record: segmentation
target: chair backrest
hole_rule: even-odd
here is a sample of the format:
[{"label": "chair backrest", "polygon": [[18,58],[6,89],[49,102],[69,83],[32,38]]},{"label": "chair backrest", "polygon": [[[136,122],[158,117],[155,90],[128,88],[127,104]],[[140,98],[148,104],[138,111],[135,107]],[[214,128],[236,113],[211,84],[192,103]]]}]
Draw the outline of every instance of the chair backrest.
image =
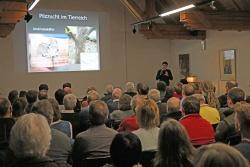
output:
[{"label": "chair backrest", "polygon": [[111,164],[111,157],[104,157],[102,158],[87,158],[82,161],[82,167],[101,167],[105,165],[106,164]]},{"label": "chair backrest", "polygon": [[12,127],[15,123],[15,120],[11,118],[0,118],[0,149],[5,149],[6,146],[8,146],[10,136],[10,132]]},{"label": "chair backrest", "polygon": [[152,167],[153,165],[153,161],[155,157],[156,151],[143,151],[141,155],[140,164],[144,167]]},{"label": "chair backrest", "polygon": [[73,134],[73,138],[75,138],[77,134],[81,132],[80,121],[79,113],[61,113],[62,118],[60,119],[67,121],[68,121],[72,124]]}]

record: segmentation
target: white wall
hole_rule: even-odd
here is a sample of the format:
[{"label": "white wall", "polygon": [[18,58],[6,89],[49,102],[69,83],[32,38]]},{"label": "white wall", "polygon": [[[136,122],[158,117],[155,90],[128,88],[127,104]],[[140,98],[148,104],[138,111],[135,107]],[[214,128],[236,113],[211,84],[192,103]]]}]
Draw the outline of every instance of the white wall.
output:
[{"label": "white wall", "polygon": [[236,73],[237,81],[239,82],[239,86],[245,90],[247,94],[250,94],[250,88],[248,85],[250,81],[250,50],[249,46],[250,40],[250,32],[222,31],[208,31],[207,35],[206,44],[206,50],[202,50],[201,41],[189,40],[190,41],[179,40],[175,40],[171,41],[171,59],[174,66],[174,72],[177,76],[178,72],[178,54],[190,54],[191,68],[191,73],[192,73],[198,76],[199,80],[211,80],[218,88],[220,94],[224,91],[224,82],[220,82],[219,65],[219,54],[221,50],[228,49],[236,49]]},{"label": "white wall", "polygon": [[87,87],[90,86],[95,86],[101,93],[108,82],[118,86],[123,86],[126,81],[142,81],[146,82],[151,86],[155,86],[155,74],[157,70],[161,65],[161,62],[168,59],[170,48],[170,40],[148,40],[137,34],[136,35],[132,34],[132,29],[129,24],[135,22],[133,18],[122,5],[118,0],[86,0],[82,1],[78,0],[43,0],[38,4],[37,8],[44,9],[69,10],[84,11],[91,11],[102,12],[100,19],[100,35],[101,71],[95,72],[75,72],[53,73],[27,73],[25,30],[25,23],[18,23],[14,31],[9,37],[0,40],[0,76],[2,76],[0,82],[0,90],[5,96],[12,89],[26,89],[36,89],[40,83],[48,83],[51,96],[57,88],[61,87],[63,82],[67,81],[71,82],[74,88],[74,92],[79,96],[84,94]]}]

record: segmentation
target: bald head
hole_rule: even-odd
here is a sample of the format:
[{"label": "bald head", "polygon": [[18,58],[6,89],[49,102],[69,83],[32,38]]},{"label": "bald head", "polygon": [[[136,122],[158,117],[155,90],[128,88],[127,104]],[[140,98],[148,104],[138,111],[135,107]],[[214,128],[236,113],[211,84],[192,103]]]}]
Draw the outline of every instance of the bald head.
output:
[{"label": "bald head", "polygon": [[173,97],[171,98],[167,101],[167,106],[166,104],[167,110],[167,112],[172,112],[181,110],[180,109],[180,102],[179,98]]}]

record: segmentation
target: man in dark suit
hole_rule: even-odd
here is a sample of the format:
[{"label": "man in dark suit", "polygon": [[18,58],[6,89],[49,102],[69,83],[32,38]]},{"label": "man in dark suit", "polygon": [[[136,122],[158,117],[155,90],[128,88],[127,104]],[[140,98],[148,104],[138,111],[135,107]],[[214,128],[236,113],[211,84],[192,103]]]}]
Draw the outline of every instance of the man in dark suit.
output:
[{"label": "man in dark suit", "polygon": [[156,77],[156,80],[162,81],[166,83],[166,86],[169,86],[170,80],[173,80],[173,77],[171,72],[168,68],[167,70],[168,64],[165,60],[163,63],[162,61],[162,69],[158,70]]}]

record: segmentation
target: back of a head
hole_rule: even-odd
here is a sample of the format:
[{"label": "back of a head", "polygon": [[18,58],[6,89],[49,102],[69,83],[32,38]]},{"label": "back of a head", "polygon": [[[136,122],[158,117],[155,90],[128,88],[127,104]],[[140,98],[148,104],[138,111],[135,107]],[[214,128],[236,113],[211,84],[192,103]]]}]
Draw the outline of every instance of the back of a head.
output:
[{"label": "back of a head", "polygon": [[168,86],[166,87],[165,98],[169,98],[173,97],[174,93],[174,89],[172,87]]},{"label": "back of a head", "polygon": [[11,109],[11,104],[9,100],[5,98],[1,98],[0,96],[0,117],[4,117],[7,113],[8,115],[8,111],[9,113]]},{"label": "back of a head", "polygon": [[214,143],[216,144],[212,144],[200,147],[197,152],[195,157],[194,160],[195,167],[241,167],[249,167],[249,163],[248,162],[239,151],[238,151],[234,148],[224,144],[220,143]]},{"label": "back of a head", "polygon": [[182,105],[185,115],[199,113],[200,109],[200,104],[198,99],[194,97],[190,96],[187,97],[183,100]]},{"label": "back of a head", "polygon": [[49,124],[51,124],[53,120],[53,108],[50,102],[46,99],[42,100],[41,100],[35,103],[32,108],[32,112],[37,114],[41,114],[41,115],[45,116]]},{"label": "back of a head", "polygon": [[135,111],[136,107],[141,106],[143,105],[145,100],[142,96],[138,95],[135,95],[132,99],[131,104],[132,110]]},{"label": "back of a head", "polygon": [[185,166],[190,167],[192,163],[191,162],[191,157],[192,159],[194,149],[190,141],[186,131],[184,127],[177,121],[172,119],[168,119],[167,121],[163,122],[163,123],[160,128],[159,136],[158,141],[158,152],[156,156],[156,161],[154,162],[158,165],[155,166]]},{"label": "back of a head", "polygon": [[71,88],[71,83],[68,82],[63,84],[63,89],[67,87]]},{"label": "back of a head", "polygon": [[27,92],[23,90],[21,90],[19,94],[19,98],[22,97],[26,97]]},{"label": "back of a head", "polygon": [[118,133],[114,138],[111,145],[110,150],[111,158],[114,165],[114,167],[131,167],[137,164],[138,164],[139,161],[141,156],[142,148],[141,143],[139,139],[135,134],[129,132],[126,132],[122,133]]},{"label": "back of a head", "polygon": [[126,94],[123,94],[119,99],[120,110],[124,111],[132,109],[131,108],[131,103],[132,97]]},{"label": "back of a head", "polygon": [[205,81],[201,82],[201,85],[203,92],[207,93],[210,92],[215,92],[215,88],[214,84],[210,81]]},{"label": "back of a head", "polygon": [[205,104],[206,102],[204,95],[200,94],[193,94],[192,96],[196,98],[196,100],[197,98],[200,103],[201,104]]},{"label": "back of a head", "polygon": [[174,89],[177,94],[182,94],[182,90],[183,84],[181,82],[177,82],[174,86]]},{"label": "back of a head", "polygon": [[35,103],[37,100],[38,96],[38,92],[35,90],[29,90],[26,95],[27,102],[30,104]]},{"label": "back of a head", "polygon": [[162,92],[164,92],[166,89],[166,83],[162,81],[158,81],[160,82],[157,82],[157,89]]},{"label": "back of a head", "polygon": [[63,105],[63,99],[65,95],[65,91],[62,89],[57,89],[54,96],[55,96],[55,98],[60,105]]},{"label": "back of a head", "polygon": [[148,94],[148,98],[155,101],[155,102],[159,102],[160,100],[160,91],[156,89],[150,89]]},{"label": "back of a head", "polygon": [[126,92],[135,92],[135,84],[132,82],[127,82],[126,85]]},{"label": "back of a head", "polygon": [[74,110],[75,106],[76,108],[77,99],[75,95],[71,94],[68,94],[64,96],[63,103],[65,107],[66,110]]},{"label": "back of a head", "polygon": [[226,87],[226,91],[228,91],[233,88],[236,87],[238,87],[238,83],[234,81],[227,81],[225,87]]},{"label": "back of a head", "polygon": [[39,87],[39,91],[44,90],[48,91],[49,89],[48,85],[46,84],[40,84]]},{"label": "back of a head", "polygon": [[93,126],[103,125],[105,122],[108,116],[109,111],[108,110],[107,104],[104,102],[100,100],[95,100],[97,101],[94,101],[90,104],[89,109],[89,117],[90,121]]},{"label": "back of a head", "polygon": [[92,90],[88,92],[87,99],[88,103],[92,102],[93,101],[101,99],[100,98],[100,96],[98,92],[94,90]]},{"label": "back of a head", "polygon": [[138,88],[138,93],[141,95],[147,95],[149,90],[149,86],[146,84],[142,83],[139,89]]},{"label": "back of a head", "polygon": [[180,111],[180,99],[175,97],[170,98],[167,102],[167,106],[166,104],[167,110],[167,112],[171,113],[172,112]]},{"label": "back of a head", "polygon": [[234,106],[234,110],[236,114],[235,121],[235,125],[237,130],[238,129],[241,133],[242,137],[245,138],[250,139],[250,104],[245,102],[239,102]]},{"label": "back of a head", "polygon": [[152,100],[145,100],[144,104],[136,109],[136,114],[138,123],[140,127],[146,129],[150,129],[158,126],[159,124],[159,109],[156,103]]},{"label": "back of a head", "polygon": [[47,100],[51,103],[53,110],[53,122],[55,122],[61,119],[61,115],[58,102],[56,102],[58,101],[52,98],[50,98]]},{"label": "back of a head", "polygon": [[229,99],[230,98],[233,104],[238,103],[236,102],[244,101],[245,99],[245,93],[242,89],[238,88],[233,88],[229,90],[229,91],[227,95]]},{"label": "back of a head", "polygon": [[190,84],[186,84],[184,85],[183,86],[182,91],[184,96],[190,96],[194,94],[194,89],[192,85]]},{"label": "back of a head", "polygon": [[51,137],[51,133],[50,128],[44,116],[37,114],[31,113],[20,117],[17,121],[12,128],[10,136],[10,142],[9,146],[12,151],[17,158],[25,158],[29,157],[40,158],[45,157],[47,152],[49,148]]},{"label": "back of a head", "polygon": [[23,98],[19,98],[13,103],[12,108],[12,116],[14,117],[18,117],[25,114],[25,110],[27,103],[26,99],[22,97]]},{"label": "back of a head", "polygon": [[17,90],[13,90],[9,92],[8,97],[8,98],[12,105],[14,102],[18,97],[18,91]]},{"label": "back of a head", "polygon": [[112,93],[112,94],[113,99],[118,99],[122,96],[123,92],[122,92],[121,88],[115,88]]},{"label": "back of a head", "polygon": [[110,94],[112,94],[114,88],[112,84],[107,84],[109,85],[106,85],[105,91]]}]

